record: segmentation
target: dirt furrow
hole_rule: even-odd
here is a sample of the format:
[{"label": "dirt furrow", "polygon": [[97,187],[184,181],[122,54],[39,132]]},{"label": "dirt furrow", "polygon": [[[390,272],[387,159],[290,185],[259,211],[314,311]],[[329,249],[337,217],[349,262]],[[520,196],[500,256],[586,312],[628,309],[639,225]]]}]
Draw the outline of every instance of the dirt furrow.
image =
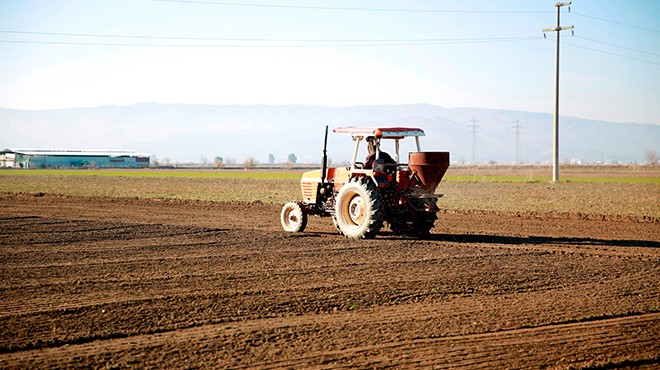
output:
[{"label": "dirt furrow", "polygon": [[286,367],[467,367],[472,368],[648,365],[660,358],[657,342],[660,304],[660,238],[656,223],[625,220],[599,220],[536,215],[478,214],[443,214],[430,239],[418,240],[397,237],[387,232],[373,240],[357,241],[338,236],[329,219],[312,219],[306,234],[286,234],[279,229],[277,205],[96,198],[10,196],[0,195],[3,222],[12,222],[0,235],[0,367]]},{"label": "dirt furrow", "polygon": [[[252,348],[254,357],[241,357],[239,353],[216,356],[215,350],[246,350],[237,345],[228,346],[221,339],[234,336],[245,330],[255,332],[264,327],[284,327],[292,323],[292,319],[269,319],[249,322],[235,326],[215,325],[133,337],[103,340],[61,347],[27,351],[4,355],[0,361],[9,367],[32,366],[43,367],[51,364],[83,366],[111,358],[107,365],[124,366],[136,361],[144,365],[166,367],[183,359],[212,366],[275,368],[328,367],[424,367],[455,368],[539,367],[554,363],[553,368],[613,365],[627,363],[652,363],[659,360],[660,345],[656,340],[660,333],[660,313],[624,317],[475,334],[460,335],[437,338],[394,339],[365,346],[356,345],[318,351],[308,351],[292,356],[290,347],[283,343],[279,350],[270,354],[271,360],[260,360],[261,356],[269,354],[269,349]],[[308,317],[296,320],[296,324],[312,324],[315,320]],[[139,356],[157,349],[161,356]],[[629,354],[641,352],[646,355],[635,357]],[[579,353],[589,354],[597,359],[587,358]]]},{"label": "dirt furrow", "polygon": [[[552,363],[554,368],[614,365],[631,361],[630,352],[645,351],[646,356],[633,362],[648,363],[660,361],[660,344],[656,340],[660,335],[660,313],[593,321],[583,323],[565,324],[481,334],[431,339],[422,339],[343,349],[338,351],[306,354],[293,360],[271,361],[252,363],[247,367],[276,368],[314,366],[324,368],[324,364],[332,363],[332,367],[352,366],[385,367],[484,368],[517,367],[545,367]],[[588,353],[597,359],[585,359],[575,353],[576,349]]]}]

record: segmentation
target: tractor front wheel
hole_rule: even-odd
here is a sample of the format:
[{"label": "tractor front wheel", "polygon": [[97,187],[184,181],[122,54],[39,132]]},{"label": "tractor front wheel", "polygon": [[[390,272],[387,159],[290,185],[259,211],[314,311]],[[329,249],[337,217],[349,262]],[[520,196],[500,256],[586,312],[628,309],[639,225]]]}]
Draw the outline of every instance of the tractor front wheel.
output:
[{"label": "tractor front wheel", "polygon": [[374,183],[367,178],[361,177],[362,178],[352,179],[341,188],[337,195],[336,201],[335,214],[336,225],[343,234],[350,238],[374,238],[383,226],[383,217],[384,213],[382,201]]},{"label": "tractor front wheel", "polygon": [[307,214],[303,210],[300,204],[292,201],[293,202],[287,202],[283,207],[281,213],[281,223],[284,230],[288,232],[303,232],[307,224]]}]

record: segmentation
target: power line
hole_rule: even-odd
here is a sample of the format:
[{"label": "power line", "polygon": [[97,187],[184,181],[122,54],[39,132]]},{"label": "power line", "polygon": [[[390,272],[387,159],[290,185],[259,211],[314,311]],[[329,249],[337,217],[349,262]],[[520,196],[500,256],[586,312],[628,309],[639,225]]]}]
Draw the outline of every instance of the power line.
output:
[{"label": "power line", "polygon": [[594,19],[601,21],[615,24],[628,27],[637,29],[656,33],[660,33],[660,30],[653,29],[645,27],[638,26],[622,22],[603,18],[589,15],[577,12],[572,12],[571,14],[589,18]]},{"label": "power line", "polygon": [[352,11],[369,12],[398,12],[421,13],[452,13],[475,14],[543,14],[552,12],[537,10],[453,10],[398,8],[374,8],[352,7],[309,6],[299,5],[272,4],[256,3],[247,3],[225,2],[202,0],[149,0],[156,2],[194,4],[226,6],[256,7],[267,8],[299,9],[312,10]]},{"label": "power line", "polygon": [[[530,36],[528,37],[514,37],[467,39],[438,39],[396,40],[308,40],[282,39],[207,39],[216,41],[229,42],[243,42],[243,44],[194,44],[144,43],[125,43],[91,42],[51,41],[31,40],[0,40],[3,43],[84,46],[107,46],[130,47],[160,47],[215,48],[301,48],[324,47],[380,47],[403,46],[421,46],[488,43],[517,42],[522,41],[541,40],[540,36]],[[162,38],[175,40],[203,41],[199,38]],[[144,38],[139,36],[129,36],[125,38],[132,39]],[[263,42],[258,45],[254,42]],[[262,44],[266,42],[271,44]]]},{"label": "power line", "polygon": [[564,45],[568,45],[574,47],[592,51],[613,56],[615,56],[623,58],[637,61],[656,65],[660,65],[660,63],[644,59],[633,57],[615,53],[602,50],[585,46],[573,44],[565,41],[560,42]]},{"label": "power line", "polygon": [[0,33],[30,35],[60,36],[75,37],[114,38],[137,39],[191,41],[225,41],[264,42],[343,42],[350,43],[354,42],[367,43],[407,42],[411,43],[458,42],[506,41],[524,39],[539,39],[539,36],[519,36],[501,37],[479,38],[460,38],[448,39],[436,38],[414,39],[284,39],[262,38],[227,38],[205,37],[188,37],[166,36],[125,35],[107,34],[77,33],[44,32],[28,31],[0,30]]},{"label": "power line", "polygon": [[[52,41],[40,40],[0,40],[1,43],[85,46],[147,47],[170,47],[229,48],[262,47],[264,48],[281,47],[295,48],[300,47],[350,47],[401,46],[417,46],[451,44],[466,44],[489,43],[512,42],[538,40],[541,36],[498,37],[486,38],[468,38],[446,39],[431,38],[425,39],[280,39],[258,38],[229,38],[161,36],[74,33],[25,31],[0,30],[0,33],[11,34],[96,38],[131,39],[154,40],[193,41],[244,42],[249,43],[265,42],[274,44],[206,44],[121,43],[93,42]],[[570,43],[562,41],[562,44],[628,59],[658,65],[660,63]],[[575,38],[623,49],[655,56],[660,56],[660,54],[637,49],[579,36],[574,36]],[[280,43],[297,43],[293,45],[284,45]],[[314,43],[312,44],[297,44],[299,43]]]},{"label": "power line", "polygon": [[[232,38],[198,37],[156,36],[78,33],[23,31],[0,30],[0,33],[28,35],[60,36],[73,37],[127,39],[160,40],[193,41],[251,42],[271,42],[280,43],[284,42],[299,43],[307,42],[316,43],[359,43],[362,47],[366,43],[376,46],[383,44],[387,46],[427,44],[450,43],[475,43],[521,41],[541,39],[537,36],[529,36],[482,38],[441,39],[437,38],[417,39],[282,39],[260,38]],[[137,46],[187,46],[185,45],[157,44],[129,44],[123,43],[119,44],[105,43],[81,43],[60,41],[0,40],[9,43],[59,43],[69,45],[82,44],[80,45]],[[573,36],[575,38],[649,55],[660,56],[660,54],[619,45],[580,36]],[[636,60],[653,63],[646,60],[629,57]],[[627,57],[623,55],[605,52],[612,55]],[[594,51],[602,51],[597,49],[587,48]],[[216,45],[200,45],[208,47]],[[567,44],[576,47],[580,45]]]},{"label": "power line", "polygon": [[[566,41],[561,41],[561,44],[592,51],[604,54],[618,57],[637,61],[656,65],[660,65],[660,63],[649,60],[616,53],[607,51],[604,50],[586,46],[574,44]],[[625,49],[636,52],[656,56],[660,56],[660,54],[655,53],[627,47],[596,40],[578,36],[573,35],[574,38],[602,44],[620,48]],[[547,37],[546,40],[556,40],[552,37]]]},{"label": "power line", "polygon": [[74,37],[84,37],[107,38],[143,39],[166,40],[210,41],[306,41],[304,40],[287,40],[265,39],[244,39],[222,38],[198,37],[187,37],[165,36],[153,36],[131,35],[96,34],[86,33],[72,33],[50,32],[24,31],[20,31],[0,30],[0,33],[14,34],[31,35],[61,36]]},{"label": "power line", "polygon": [[641,53],[657,56],[660,56],[660,54],[655,53],[637,49],[627,47],[607,42],[597,40],[583,37],[579,36],[573,36],[576,38],[585,40],[610,46],[614,47],[628,50],[636,52]]}]

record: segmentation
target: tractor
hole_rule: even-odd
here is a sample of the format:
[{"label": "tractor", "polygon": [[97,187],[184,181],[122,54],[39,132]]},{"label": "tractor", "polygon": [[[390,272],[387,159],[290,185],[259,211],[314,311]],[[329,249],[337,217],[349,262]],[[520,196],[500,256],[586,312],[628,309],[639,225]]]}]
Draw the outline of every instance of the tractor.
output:
[{"label": "tractor", "polygon": [[[356,145],[350,166],[327,168],[327,145],[328,129],[326,125],[321,169],[303,173],[301,180],[302,201],[290,201],[283,205],[280,218],[283,229],[288,232],[304,232],[309,215],[331,217],[336,228],[346,237],[358,239],[373,239],[387,222],[392,232],[398,235],[422,238],[429,235],[437,218],[437,201],[442,195],[434,192],[449,166],[449,152],[421,152],[420,137],[425,135],[423,129],[404,127],[385,127],[373,128],[345,127],[332,129],[334,133],[351,136]],[[400,141],[407,138],[414,138],[416,150],[408,153],[408,163],[401,163],[399,155]],[[367,143],[370,154],[364,162],[357,161],[361,143]],[[394,142],[394,157],[381,150],[381,144],[386,140]]]}]

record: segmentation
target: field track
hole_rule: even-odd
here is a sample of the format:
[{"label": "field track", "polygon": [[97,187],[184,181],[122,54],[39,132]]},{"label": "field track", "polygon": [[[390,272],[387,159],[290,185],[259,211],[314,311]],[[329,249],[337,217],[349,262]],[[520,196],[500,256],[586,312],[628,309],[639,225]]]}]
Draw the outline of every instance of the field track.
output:
[{"label": "field track", "polygon": [[568,214],[522,214],[487,212],[443,212],[430,238],[423,240],[400,238],[386,232],[374,240],[352,241],[337,234],[330,219],[311,218],[306,233],[288,234],[280,230],[278,205],[256,202],[215,202],[13,194],[0,194],[0,333],[0,368],[89,367],[97,368],[150,367],[175,368],[346,368],[419,367],[442,368],[658,368],[660,364],[660,223],[655,219],[598,219]]}]

